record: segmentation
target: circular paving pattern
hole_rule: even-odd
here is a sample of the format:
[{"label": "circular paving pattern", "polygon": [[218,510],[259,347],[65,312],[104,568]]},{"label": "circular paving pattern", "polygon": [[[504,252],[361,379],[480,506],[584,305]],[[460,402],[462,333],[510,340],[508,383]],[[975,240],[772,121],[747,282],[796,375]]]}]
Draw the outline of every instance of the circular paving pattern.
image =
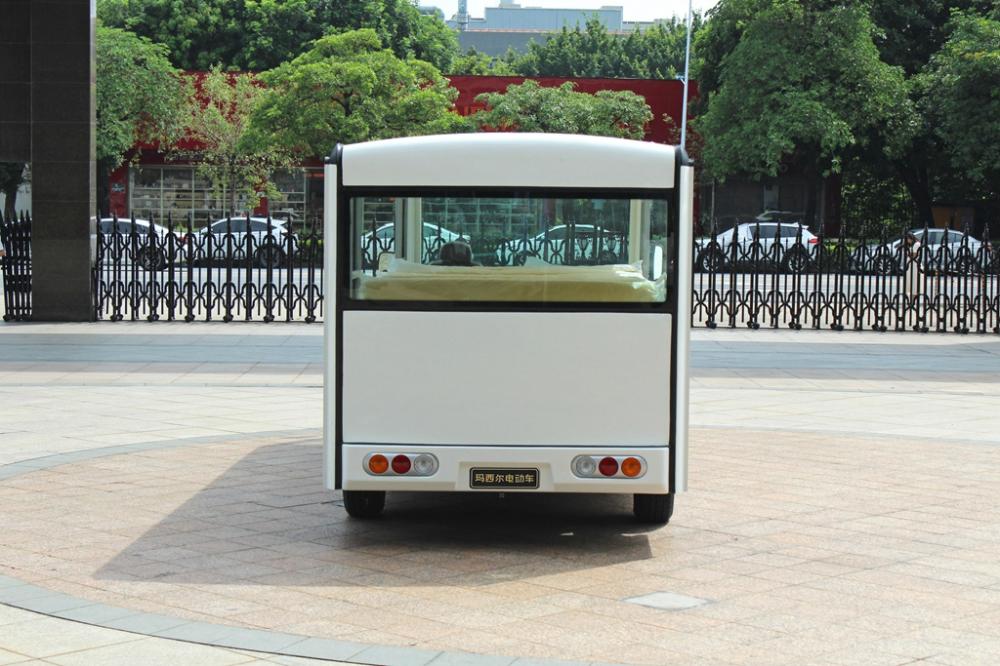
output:
[{"label": "circular paving pattern", "polygon": [[[81,600],[214,626],[223,625],[359,643],[526,657],[633,663],[839,663],[879,654],[917,660],[974,644],[979,655],[1000,653],[1000,449],[985,445],[857,438],[810,433],[697,430],[692,433],[691,492],[678,496],[672,524],[652,530],[632,522],[629,498],[618,496],[391,494],[384,519],[368,522],[349,520],[335,495],[321,489],[319,439],[290,434],[184,446],[128,447],[121,453],[63,458],[58,465],[24,464],[0,481],[0,574]],[[634,598],[657,593],[651,602],[693,607],[673,609],[639,605]]]}]

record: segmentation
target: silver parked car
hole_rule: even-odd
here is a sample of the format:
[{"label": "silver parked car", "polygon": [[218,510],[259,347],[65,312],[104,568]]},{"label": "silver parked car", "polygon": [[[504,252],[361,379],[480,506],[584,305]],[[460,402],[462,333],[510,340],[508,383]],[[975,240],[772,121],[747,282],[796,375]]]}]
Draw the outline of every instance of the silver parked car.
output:
[{"label": "silver parked car", "polygon": [[[362,235],[360,239],[364,268],[371,268],[372,264],[377,264],[380,257],[386,254],[395,255],[395,223],[387,223]],[[425,264],[435,260],[440,249],[446,243],[458,241],[470,242],[468,237],[435,224],[424,222],[422,238],[422,258]]]},{"label": "silver parked car", "polygon": [[713,238],[704,238],[696,241],[695,256],[695,269],[704,272],[716,272],[729,269],[733,263],[740,264],[777,262],[783,270],[795,273],[806,271],[812,266],[820,239],[799,222],[773,222],[759,221],[739,224],[732,228],[719,233]]},{"label": "silver parked car", "polygon": [[[219,219],[195,233],[195,257],[202,259],[211,259],[217,262],[246,262],[248,249],[253,266],[264,268],[280,266],[289,254],[297,253],[299,246],[299,240],[296,234],[289,230],[287,221],[279,219],[260,217],[235,217]],[[292,243],[289,248],[289,237]]]},{"label": "silver parked car", "polygon": [[961,274],[973,274],[989,268],[990,258],[981,241],[956,230],[934,228],[925,230],[921,228],[902,234],[883,245],[879,243],[870,243],[855,249],[851,255],[850,266],[853,271],[882,275],[901,275],[913,259],[905,256],[903,242],[908,234],[913,236],[923,249],[919,257],[922,269]]},{"label": "silver parked car", "polygon": [[[612,264],[626,261],[627,254],[624,234],[585,224],[576,225],[557,225],[533,236],[503,241],[496,249],[496,262],[500,265],[523,265],[530,256],[552,264]],[[572,256],[567,256],[570,242],[572,246]]]},{"label": "silver parked car", "polygon": [[92,235],[92,245],[106,264],[131,265],[133,261],[144,270],[160,270],[181,258],[186,234],[177,230],[172,233],[164,226],[142,219],[104,217],[99,220],[99,229],[102,241],[101,247],[97,248],[97,234]]}]

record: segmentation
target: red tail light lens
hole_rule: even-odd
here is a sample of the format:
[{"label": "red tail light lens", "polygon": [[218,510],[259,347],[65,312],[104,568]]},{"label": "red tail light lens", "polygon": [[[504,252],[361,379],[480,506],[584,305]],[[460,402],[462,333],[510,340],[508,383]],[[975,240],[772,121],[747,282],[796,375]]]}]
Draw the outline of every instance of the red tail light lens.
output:
[{"label": "red tail light lens", "polygon": [[392,460],[392,469],[395,474],[406,474],[411,469],[411,460],[406,456],[401,454],[395,456]]},{"label": "red tail light lens", "polygon": [[609,456],[610,457],[605,457],[599,462],[598,468],[601,474],[608,477],[613,476],[618,472],[618,463],[616,459]]},{"label": "red tail light lens", "polygon": [[819,242],[819,238],[817,237],[815,237],[808,240],[809,245],[810,244],[818,244]]}]

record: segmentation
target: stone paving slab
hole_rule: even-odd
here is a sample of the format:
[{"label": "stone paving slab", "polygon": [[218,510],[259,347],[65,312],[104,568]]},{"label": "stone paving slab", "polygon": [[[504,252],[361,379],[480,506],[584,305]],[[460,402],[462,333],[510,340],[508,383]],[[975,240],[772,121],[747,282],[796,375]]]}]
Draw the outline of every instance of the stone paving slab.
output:
[{"label": "stone paving slab", "polygon": [[[433,663],[440,653],[465,651],[502,657],[645,664],[676,663],[836,663],[859,649],[876,659],[948,659],[976,649],[1000,650],[1000,634],[990,620],[1000,618],[1000,448],[942,442],[936,445],[802,433],[695,430],[691,464],[692,492],[679,496],[673,524],[653,530],[633,523],[625,497],[473,495],[392,494],[384,521],[360,522],[347,519],[334,496],[317,491],[321,447],[311,438],[276,436],[111,453],[26,470],[1,482],[0,567],[0,602],[32,604],[74,598],[158,615],[174,627],[128,626],[129,615],[107,625],[234,647],[230,627],[272,631],[257,649],[294,648],[298,637],[381,645],[343,658],[378,663]],[[656,592],[706,599],[708,603],[681,611],[635,606],[627,600]],[[30,594],[11,581],[29,577],[46,595]]]}]

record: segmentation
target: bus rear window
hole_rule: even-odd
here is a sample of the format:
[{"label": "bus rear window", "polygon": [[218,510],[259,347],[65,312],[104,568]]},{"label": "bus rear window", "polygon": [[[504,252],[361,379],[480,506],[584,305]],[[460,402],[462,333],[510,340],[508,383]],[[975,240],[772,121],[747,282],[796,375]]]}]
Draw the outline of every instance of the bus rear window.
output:
[{"label": "bus rear window", "polygon": [[666,272],[671,241],[666,199],[437,196],[412,197],[367,196],[350,198],[350,297],[356,300],[403,301],[662,303],[666,298]]}]

